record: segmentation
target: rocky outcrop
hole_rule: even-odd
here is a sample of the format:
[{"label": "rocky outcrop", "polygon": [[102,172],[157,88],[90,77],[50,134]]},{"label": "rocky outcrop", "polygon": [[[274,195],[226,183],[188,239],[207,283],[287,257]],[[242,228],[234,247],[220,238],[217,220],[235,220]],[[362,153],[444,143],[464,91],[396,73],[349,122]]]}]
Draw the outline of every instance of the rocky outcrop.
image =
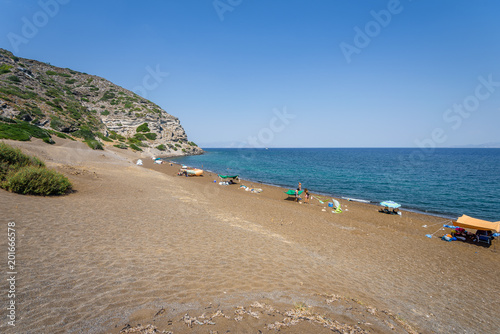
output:
[{"label": "rocky outcrop", "polygon": [[104,139],[116,141],[121,146],[141,150],[149,155],[164,156],[174,156],[204,153],[195,143],[189,141],[179,119],[171,115],[154,103],[101,77],[53,66],[49,64],[17,57],[8,51],[0,49],[0,116],[28,121],[39,126],[70,134],[88,130]]}]

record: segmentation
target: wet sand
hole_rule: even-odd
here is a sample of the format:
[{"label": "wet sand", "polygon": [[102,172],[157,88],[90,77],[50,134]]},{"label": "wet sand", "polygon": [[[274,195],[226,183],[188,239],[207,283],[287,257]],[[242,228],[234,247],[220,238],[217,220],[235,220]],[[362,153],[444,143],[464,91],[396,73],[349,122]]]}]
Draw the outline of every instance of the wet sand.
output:
[{"label": "wet sand", "polygon": [[[30,142],[7,142],[44,159],[48,165],[66,174],[74,184],[75,192],[64,197],[32,197],[0,191],[1,220],[5,229],[9,220],[17,223],[17,261],[16,328],[6,326],[6,307],[2,308],[0,333],[107,333],[132,332],[138,324],[155,326],[159,332],[232,333],[284,332],[289,333],[330,333],[334,330],[350,332],[494,333],[499,329],[500,289],[498,242],[489,248],[458,242],[445,242],[438,239],[446,231],[438,231],[432,239],[424,236],[439,230],[443,218],[406,212],[401,216],[381,215],[373,205],[340,200],[344,213],[336,214],[313,198],[310,204],[300,204],[285,199],[284,189],[242,181],[238,185],[220,186],[214,174],[189,178],[177,176],[178,166],[157,165],[147,158],[143,167],[134,165],[140,154],[108,147],[105,151],[90,151],[81,143],[58,139],[53,147],[37,140]],[[262,193],[251,193],[240,188],[240,184],[263,189]],[[6,257],[7,240],[0,237],[0,246]],[[6,293],[1,297],[4,305],[8,302]]]}]

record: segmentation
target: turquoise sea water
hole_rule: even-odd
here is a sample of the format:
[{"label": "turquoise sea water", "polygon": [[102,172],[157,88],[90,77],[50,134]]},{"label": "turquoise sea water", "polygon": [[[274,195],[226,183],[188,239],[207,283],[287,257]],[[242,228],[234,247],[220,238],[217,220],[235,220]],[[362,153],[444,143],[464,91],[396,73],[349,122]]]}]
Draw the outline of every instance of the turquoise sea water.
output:
[{"label": "turquoise sea water", "polygon": [[272,148],[268,149],[206,149],[206,155],[170,159],[175,162],[223,174],[239,174],[242,179],[250,180],[295,189],[300,180],[303,187],[315,192],[338,197],[345,197],[365,200],[375,203],[385,200],[392,200],[402,204],[403,208],[455,218],[463,214],[492,221],[500,221],[500,149],[442,149],[428,150],[405,148],[328,148],[306,149]]}]

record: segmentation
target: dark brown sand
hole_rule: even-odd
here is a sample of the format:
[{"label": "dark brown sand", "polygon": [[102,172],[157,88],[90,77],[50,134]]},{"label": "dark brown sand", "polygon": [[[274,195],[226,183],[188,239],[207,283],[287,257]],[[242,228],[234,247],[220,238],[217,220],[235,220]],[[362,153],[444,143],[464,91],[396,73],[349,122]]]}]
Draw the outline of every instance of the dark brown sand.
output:
[{"label": "dark brown sand", "polygon": [[[446,231],[439,231],[431,240],[424,235],[437,231],[443,222],[442,218],[406,212],[401,216],[382,215],[375,206],[340,200],[344,213],[336,214],[314,199],[308,205],[286,200],[283,189],[242,181],[237,185],[223,186],[213,182],[215,175],[185,178],[176,175],[179,166],[157,165],[145,157],[143,167],[135,166],[138,154],[109,147],[104,151],[90,151],[82,143],[59,140],[53,147],[37,140],[32,142],[7,142],[44,159],[48,165],[66,174],[74,184],[75,193],[61,197],[32,197],[0,191],[1,224],[6,232],[9,220],[16,222],[17,236],[16,327],[7,326],[7,292],[2,296],[1,333],[105,333],[140,332],[138,325],[174,333],[254,333],[263,332],[308,333],[355,332],[498,333],[500,301],[499,255],[496,243],[489,248],[457,242],[445,242],[438,239]],[[264,189],[260,194],[244,191],[239,184]],[[0,243],[5,260],[7,251],[6,233]],[[7,268],[5,263],[2,276],[6,279]]]}]

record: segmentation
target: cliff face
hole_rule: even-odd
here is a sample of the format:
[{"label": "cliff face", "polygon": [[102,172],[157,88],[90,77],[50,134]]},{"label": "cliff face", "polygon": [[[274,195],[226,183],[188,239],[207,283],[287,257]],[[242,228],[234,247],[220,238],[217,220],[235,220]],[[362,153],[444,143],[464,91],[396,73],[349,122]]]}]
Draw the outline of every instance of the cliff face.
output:
[{"label": "cliff face", "polygon": [[175,156],[204,153],[193,142],[189,142],[187,136],[178,119],[165,111],[156,104],[137,95],[100,77],[67,69],[60,68],[36,61],[17,57],[8,51],[0,49],[0,116],[27,121],[38,126],[70,134],[80,129],[95,132],[101,139],[116,141],[120,146],[141,150],[151,155]]}]

